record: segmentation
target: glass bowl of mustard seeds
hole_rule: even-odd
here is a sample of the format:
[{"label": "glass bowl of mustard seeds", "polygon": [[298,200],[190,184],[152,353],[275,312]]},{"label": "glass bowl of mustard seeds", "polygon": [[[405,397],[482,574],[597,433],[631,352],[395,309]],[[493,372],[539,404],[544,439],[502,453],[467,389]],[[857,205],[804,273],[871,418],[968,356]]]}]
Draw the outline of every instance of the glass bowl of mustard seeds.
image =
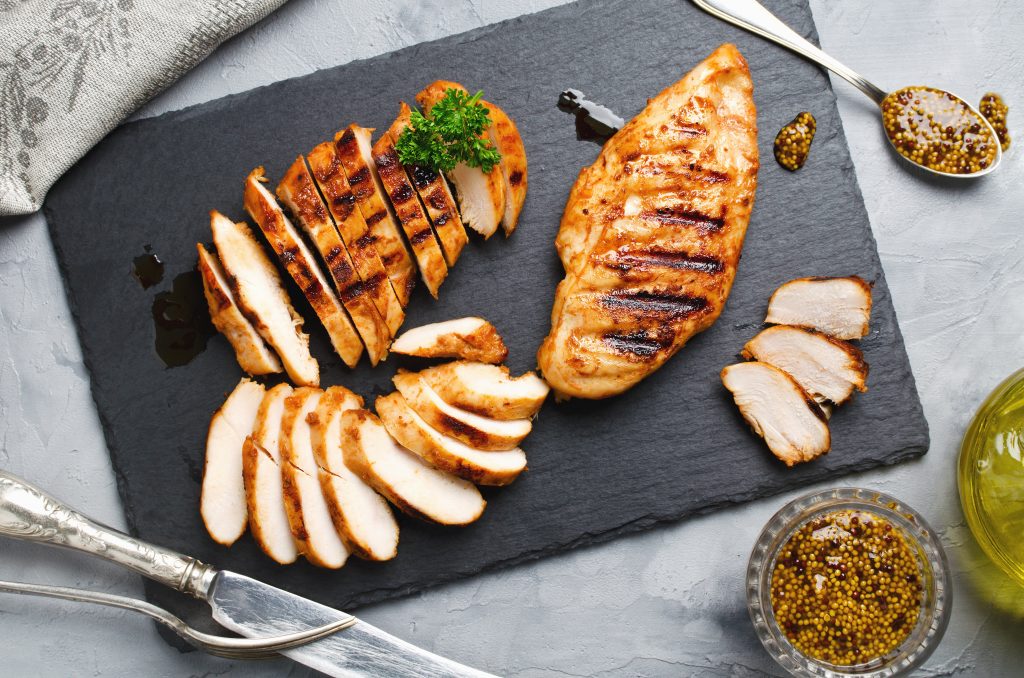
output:
[{"label": "glass bowl of mustard seeds", "polygon": [[747,597],[749,613],[763,646],[781,666],[795,676],[869,676],[873,678],[904,675],[927,660],[942,637],[950,616],[952,587],[948,565],[938,537],[919,514],[885,493],[856,488],[841,488],[805,495],[784,506],[767,524],[754,547],[747,569]]}]

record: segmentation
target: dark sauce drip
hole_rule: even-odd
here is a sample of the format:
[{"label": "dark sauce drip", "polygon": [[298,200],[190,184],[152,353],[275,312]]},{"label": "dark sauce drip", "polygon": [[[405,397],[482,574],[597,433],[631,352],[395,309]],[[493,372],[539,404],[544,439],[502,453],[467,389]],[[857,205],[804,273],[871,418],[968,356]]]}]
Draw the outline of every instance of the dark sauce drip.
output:
[{"label": "dark sauce drip", "polygon": [[1008,107],[1000,95],[993,92],[988,92],[982,98],[979,105],[979,111],[989,122],[996,134],[1003,151],[1008,150],[1011,141],[1007,125]]},{"label": "dark sauce drip", "polygon": [[581,91],[574,89],[568,89],[560,93],[557,106],[560,110],[574,115],[577,139],[592,141],[601,145],[619,130],[625,124],[624,120],[609,109],[586,99]]},{"label": "dark sauce drip", "polygon": [[157,293],[152,305],[152,314],[155,326],[155,350],[167,367],[178,367],[188,363],[204,350],[214,330],[208,314],[201,279],[197,272],[190,271],[174,277],[172,290]]},{"label": "dark sauce drip", "polygon": [[133,258],[132,273],[145,290],[162,281],[164,273],[164,265],[157,255],[152,253],[152,247],[148,245],[144,248],[146,253]]}]

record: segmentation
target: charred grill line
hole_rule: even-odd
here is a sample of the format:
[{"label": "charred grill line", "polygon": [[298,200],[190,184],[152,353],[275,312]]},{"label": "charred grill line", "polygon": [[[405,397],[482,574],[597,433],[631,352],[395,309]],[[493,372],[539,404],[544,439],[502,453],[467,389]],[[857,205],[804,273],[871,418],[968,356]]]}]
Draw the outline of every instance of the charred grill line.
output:
[{"label": "charred grill line", "polygon": [[680,226],[692,226],[704,233],[714,232],[722,229],[724,225],[724,217],[712,217],[696,210],[687,209],[680,206],[658,208],[654,210],[646,210],[640,214],[645,219],[655,220],[667,225]]},{"label": "charred grill line", "polygon": [[602,336],[602,341],[617,353],[622,354],[633,355],[643,359],[649,359],[665,348],[667,344],[660,339],[649,337],[643,330],[638,332],[622,333],[609,332]]},{"label": "charred grill line", "polygon": [[704,255],[690,255],[684,252],[678,252],[663,250],[645,250],[633,252],[616,253],[606,259],[603,263],[607,267],[627,272],[635,268],[645,270],[658,267],[679,270],[689,270],[710,273],[718,273],[724,271],[724,263],[716,257]]},{"label": "charred grill line", "polygon": [[678,320],[703,311],[709,306],[706,298],[684,294],[676,294],[666,291],[652,292],[640,290],[636,291],[625,290],[608,293],[603,296],[600,303],[614,314],[620,311],[634,315],[643,316],[656,315],[672,320]]}]

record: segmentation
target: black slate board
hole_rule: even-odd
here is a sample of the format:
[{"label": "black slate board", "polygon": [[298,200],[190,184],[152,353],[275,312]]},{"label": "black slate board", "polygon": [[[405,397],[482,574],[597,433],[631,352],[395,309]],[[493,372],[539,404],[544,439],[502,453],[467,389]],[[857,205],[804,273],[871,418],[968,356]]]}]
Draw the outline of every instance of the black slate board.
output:
[{"label": "black slate board", "polygon": [[[926,425],[828,80],[821,71],[775,46],[718,22],[682,0],[591,0],[569,5],[120,127],[72,169],[51,192],[46,210],[131,529],[145,538],[343,609],[401,595],[438,583],[624,534],[670,520],[924,454],[929,443]],[[242,180],[251,168],[262,163],[276,179],[294,158],[351,121],[386,129],[399,105],[434,78],[450,78],[484,90],[519,123],[530,161],[530,194],[513,238],[472,239],[436,303],[418,288],[405,327],[469,314],[485,316],[498,326],[511,349],[509,364],[516,373],[535,367],[534,352],[547,331],[553,290],[562,273],[552,245],[560,215],[577,171],[597,157],[598,146],[575,140],[572,119],[555,109],[557,94],[573,86],[628,118],[725,40],[736,42],[752,66],[762,159],[756,203],[736,284],[721,319],[658,372],[621,397],[601,402],[547,403],[526,443],[531,470],[511,487],[487,492],[489,506],[481,521],[465,529],[441,529],[403,518],[399,557],[386,565],[353,561],[339,574],[300,563],[283,569],[262,556],[248,536],[229,550],[212,543],[199,520],[198,504],[205,433],[209,417],[241,376],[225,340],[216,336],[197,360],[170,370],[156,357],[150,308],[154,295],[195,265],[194,242],[210,240],[206,212],[213,207],[241,219]],[[781,466],[747,430],[719,381],[718,372],[759,329],[768,297],[779,284],[796,276],[854,274],[876,282],[872,332],[862,345],[871,368],[870,391],[839,410],[832,421],[833,451],[821,460],[791,470]],[[774,132],[801,110],[813,111],[819,127],[808,165],[795,175],[778,168],[771,151]],[[394,357],[378,369],[347,370],[329,352],[322,332],[314,329],[314,350],[324,366],[324,384],[343,383],[373,401],[402,361]],[[145,292],[129,274],[130,261],[147,244],[168,264],[165,282]],[[779,0],[769,5],[804,35],[817,39],[805,0]],[[182,596],[151,585],[149,595],[171,610],[182,610]]]}]

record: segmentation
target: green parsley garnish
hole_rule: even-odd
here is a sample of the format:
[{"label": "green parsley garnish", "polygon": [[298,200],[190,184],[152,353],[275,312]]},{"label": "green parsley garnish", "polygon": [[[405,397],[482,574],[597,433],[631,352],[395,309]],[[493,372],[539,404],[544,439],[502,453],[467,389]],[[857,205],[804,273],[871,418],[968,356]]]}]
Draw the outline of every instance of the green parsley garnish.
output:
[{"label": "green parsley garnish", "polygon": [[410,125],[403,130],[395,146],[402,164],[428,167],[437,171],[450,171],[459,163],[481,168],[482,172],[489,173],[500,160],[500,154],[484,134],[491,122],[487,108],[479,102],[484,92],[480,91],[472,95],[454,88],[446,89],[445,96],[433,106],[427,117],[417,110],[412,111]]}]

